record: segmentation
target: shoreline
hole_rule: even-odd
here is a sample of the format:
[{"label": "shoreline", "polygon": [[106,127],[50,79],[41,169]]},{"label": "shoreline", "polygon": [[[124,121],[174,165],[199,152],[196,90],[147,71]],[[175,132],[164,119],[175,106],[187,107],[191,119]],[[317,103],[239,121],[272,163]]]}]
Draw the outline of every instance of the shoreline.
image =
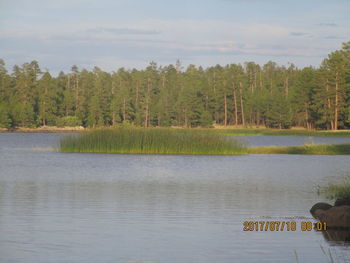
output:
[{"label": "shoreline", "polygon": [[[162,128],[185,129],[189,129],[198,130],[203,129],[217,132],[222,133],[229,135],[244,135],[267,136],[319,136],[350,137],[350,130],[308,130],[304,128],[300,127],[293,127],[290,129],[274,129],[263,127],[253,127],[231,126],[215,126],[212,128],[201,128],[197,127],[193,128],[175,127],[152,127],[155,128]],[[99,128],[86,128],[82,126],[68,127],[46,126],[40,126],[42,127],[35,128],[19,127],[14,129],[0,128],[0,133],[57,133],[78,132],[82,132],[97,129]],[[100,128],[106,128],[105,126]],[[140,127],[134,127],[137,128],[142,128]]]},{"label": "shoreline", "polygon": [[32,128],[20,127],[13,129],[0,128],[0,133],[56,133],[75,132],[79,132],[88,130],[88,129],[81,126],[73,127],[66,127],[48,126],[43,126],[36,128]]}]

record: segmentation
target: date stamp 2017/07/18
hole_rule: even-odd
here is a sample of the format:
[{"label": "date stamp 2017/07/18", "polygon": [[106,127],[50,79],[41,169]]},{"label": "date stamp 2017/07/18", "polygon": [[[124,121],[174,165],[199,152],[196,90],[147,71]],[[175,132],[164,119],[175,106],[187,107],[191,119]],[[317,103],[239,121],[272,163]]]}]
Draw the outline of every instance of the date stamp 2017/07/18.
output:
[{"label": "date stamp 2017/07/18", "polygon": [[316,223],[309,221],[301,221],[300,223],[300,227],[297,227],[297,222],[293,221],[246,221],[244,222],[243,223],[243,231],[297,231],[295,230],[299,229],[302,231],[310,231],[313,229],[320,231],[327,230],[327,224],[324,222],[316,222]]}]

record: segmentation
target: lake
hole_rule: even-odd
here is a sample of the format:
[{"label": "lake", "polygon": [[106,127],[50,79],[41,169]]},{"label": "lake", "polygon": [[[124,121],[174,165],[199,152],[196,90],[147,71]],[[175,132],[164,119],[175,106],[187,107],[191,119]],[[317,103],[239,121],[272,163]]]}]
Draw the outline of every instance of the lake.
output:
[{"label": "lake", "polygon": [[[240,262],[331,262],[325,254],[331,253],[334,262],[347,262],[350,258],[350,247],[338,242],[326,241],[321,232],[300,230],[302,220],[315,222],[308,211],[314,203],[323,201],[334,202],[318,194],[318,188],[350,174],[350,156],[254,155],[228,156],[153,155],[95,154],[59,153],[51,150],[65,134],[49,133],[0,133],[0,262],[27,262],[31,263],[52,262],[82,262],[86,263],[107,262],[155,263]],[[350,138],[275,136],[245,136],[250,145],[298,145],[312,140],[316,143],[350,142]],[[297,231],[243,231],[243,221],[296,221]]]}]

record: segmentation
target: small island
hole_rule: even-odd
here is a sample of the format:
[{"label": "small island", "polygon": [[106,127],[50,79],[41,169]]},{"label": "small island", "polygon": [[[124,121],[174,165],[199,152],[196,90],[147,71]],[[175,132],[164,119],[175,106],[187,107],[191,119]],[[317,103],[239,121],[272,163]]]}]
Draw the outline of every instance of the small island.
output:
[{"label": "small island", "polygon": [[279,146],[249,147],[242,141],[238,138],[234,136],[208,129],[185,129],[163,128],[135,128],[120,127],[118,128],[111,128],[95,129],[79,134],[69,135],[62,138],[60,142],[59,151],[64,152],[97,153],[150,154],[185,154],[208,155],[225,155],[248,154],[318,154],[323,155],[350,154],[350,144],[307,144],[300,146]]}]

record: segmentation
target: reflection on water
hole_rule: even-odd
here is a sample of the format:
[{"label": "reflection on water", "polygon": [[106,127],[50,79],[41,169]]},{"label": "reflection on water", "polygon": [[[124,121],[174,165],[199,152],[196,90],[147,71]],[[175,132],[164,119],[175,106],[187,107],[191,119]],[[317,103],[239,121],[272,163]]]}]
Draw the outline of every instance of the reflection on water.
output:
[{"label": "reflection on water", "polygon": [[[326,243],[321,232],[300,230],[301,221],[314,221],[308,211],[314,203],[325,200],[317,194],[317,185],[322,185],[338,174],[350,171],[350,164],[346,156],[251,155],[241,156],[172,156],[150,155],[80,154],[67,154],[31,149],[52,147],[61,134],[0,134],[0,262],[191,262],[296,262],[296,252],[299,262],[328,262],[320,246],[328,249],[338,258],[349,259],[350,248],[334,241]],[[243,221],[296,221],[298,228],[295,232],[243,231]]]}]

